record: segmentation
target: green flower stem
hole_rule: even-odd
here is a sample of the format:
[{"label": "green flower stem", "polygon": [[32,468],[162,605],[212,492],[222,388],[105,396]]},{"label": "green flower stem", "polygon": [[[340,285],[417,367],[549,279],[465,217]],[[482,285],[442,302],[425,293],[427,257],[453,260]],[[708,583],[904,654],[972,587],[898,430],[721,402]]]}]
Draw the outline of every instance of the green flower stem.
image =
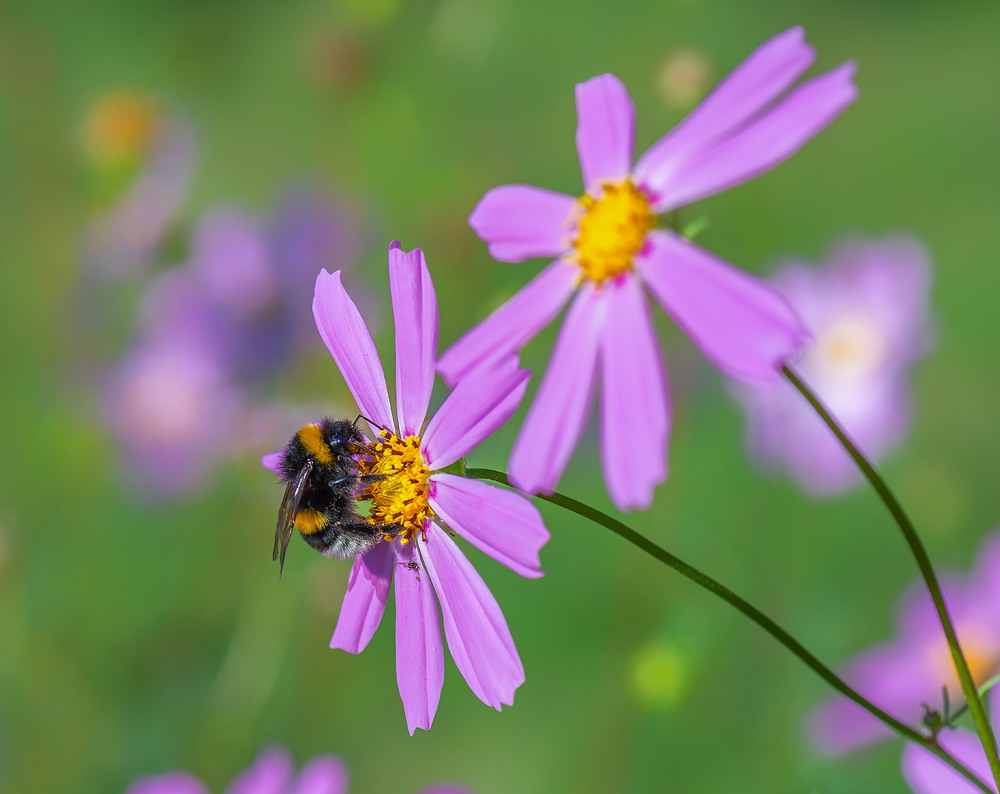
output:
[{"label": "green flower stem", "polygon": [[817,397],[791,368],[784,366],[781,371],[789,381],[806,399],[831,430],[855,462],[895,520],[913,554],[933,601],[946,637],[967,704],[986,755],[995,781],[1000,787],[1000,759],[996,741],[966,660],[960,647],[957,635],[943,598],[938,580],[928,555],[911,521],[895,496],[878,473],[852,442],[838,423]]},{"label": "green flower stem", "polygon": [[[681,560],[623,523],[600,511],[576,500],[558,493],[537,497],[569,510],[610,530],[690,580],[728,603],[763,629],[794,654],[836,690],[852,700],[906,739],[927,749],[984,792],[994,791],[940,746],[933,737],[923,735],[888,714],[862,696],[816,658],[785,630],[764,614],[720,583]],[[487,468],[468,468],[464,474],[469,477],[510,485],[505,473]]]}]

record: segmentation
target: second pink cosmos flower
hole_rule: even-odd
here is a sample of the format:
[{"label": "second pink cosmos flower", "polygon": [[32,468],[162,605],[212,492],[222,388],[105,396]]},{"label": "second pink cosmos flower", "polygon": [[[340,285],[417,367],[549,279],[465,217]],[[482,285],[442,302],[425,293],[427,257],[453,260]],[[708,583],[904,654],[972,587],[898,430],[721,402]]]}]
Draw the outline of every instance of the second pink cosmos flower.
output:
[{"label": "second pink cosmos flower", "polygon": [[576,86],[578,123],[576,139],[586,193],[580,198],[524,185],[506,185],[487,192],[468,221],[496,259],[513,263],[544,255],[558,258],[514,297],[445,352],[438,366],[449,384],[521,348],[553,319],[574,294],[547,369],[512,452],[508,468],[513,482],[528,492],[552,492],[585,428],[598,370],[602,381],[601,418],[602,465],[610,496],[621,509],[649,506],[654,486],[666,478],[670,412],[666,382],[643,285],[719,369],[731,377],[750,383],[776,380],[782,363],[797,351],[807,334],[793,310],[773,287],[732,267],[671,231],[654,228],[655,216],[739,184],[777,165],[822,129],[856,98],[850,62],[786,92],[815,59],[800,27],[773,37],[748,57],[681,124],[647,150],[633,166],[634,106],[621,81],[607,73]]},{"label": "second pink cosmos flower", "polygon": [[[435,292],[421,249],[403,253],[398,242],[389,247],[389,271],[396,340],[396,416],[394,420],[384,373],[373,340],[358,310],[341,283],[340,274],[323,271],[317,278],[313,309],[317,327],[364,416],[382,430],[371,445],[375,453],[369,471],[387,476],[364,492],[375,518],[403,526],[403,531],[356,558],[330,646],[359,654],[367,645],[381,622],[391,588],[395,592],[397,681],[410,733],[431,727],[443,685],[444,667],[441,618],[452,659],[478,699],[495,708],[512,704],[515,690],[524,680],[524,670],[501,609],[485,583],[451,537],[450,530],[523,577],[541,577],[539,550],[550,538],[537,509],[521,494],[445,471],[508,420],[522,399],[530,373],[518,367],[516,356],[505,357],[466,380],[449,395],[433,417],[427,417],[436,367],[438,313]],[[273,469],[280,452],[262,461]]]}]

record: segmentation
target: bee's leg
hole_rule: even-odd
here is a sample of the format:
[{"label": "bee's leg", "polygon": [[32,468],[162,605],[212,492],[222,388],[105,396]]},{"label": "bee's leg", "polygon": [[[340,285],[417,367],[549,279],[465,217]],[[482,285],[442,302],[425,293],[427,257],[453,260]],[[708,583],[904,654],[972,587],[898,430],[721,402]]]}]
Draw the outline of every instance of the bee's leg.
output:
[{"label": "bee's leg", "polygon": [[382,534],[386,536],[394,537],[398,534],[403,531],[403,527],[396,524],[383,524],[378,526],[378,531]]},{"label": "bee's leg", "polygon": [[363,484],[378,482],[385,479],[387,475],[381,474],[370,474],[368,475],[351,475],[338,478],[329,482],[330,487],[347,482]]}]

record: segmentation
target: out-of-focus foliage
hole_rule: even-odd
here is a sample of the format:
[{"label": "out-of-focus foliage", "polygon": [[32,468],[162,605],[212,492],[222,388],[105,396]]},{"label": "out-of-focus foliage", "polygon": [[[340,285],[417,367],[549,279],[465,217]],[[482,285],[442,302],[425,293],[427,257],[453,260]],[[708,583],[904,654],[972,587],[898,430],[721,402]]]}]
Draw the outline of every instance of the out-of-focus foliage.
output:
[{"label": "out-of-focus foliage", "polygon": [[[298,178],[348,196],[376,228],[358,267],[387,317],[385,250],[390,239],[425,249],[441,303],[442,347],[519,287],[538,266],[495,264],[464,222],[475,202],[491,186],[512,181],[580,192],[572,84],[607,70],[623,78],[639,108],[638,150],[670,128],[704,89],[722,76],[765,38],[801,23],[818,52],[817,70],[856,58],[860,101],[794,158],[765,176],[685,211],[683,222],[708,214],[698,243],[755,273],[790,254],[816,262],[843,233],[919,235],[928,244],[940,338],[933,353],[916,369],[914,431],[884,468],[922,529],[934,559],[966,569],[984,533],[1000,522],[996,492],[997,450],[1000,450],[996,296],[1000,292],[999,7],[989,3],[661,1],[618,4],[487,0],[230,3],[96,1],[6,5],[0,27],[0,339],[5,370],[0,394],[4,454],[0,463],[0,790],[104,792],[123,790],[130,779],[172,768],[188,769],[217,790],[256,756],[261,745],[287,745],[298,763],[327,752],[344,757],[352,770],[352,791],[414,790],[435,780],[455,780],[480,792],[904,792],[896,741],[846,761],[825,762],[808,751],[802,728],[805,715],[829,693],[820,680],[768,637],[723,605],[595,526],[544,506],[554,538],[542,554],[547,577],[523,581],[470,549],[507,617],[527,671],[514,707],[498,714],[478,703],[450,664],[434,731],[408,737],[395,683],[391,615],[359,658],[327,649],[350,565],[324,559],[296,540],[282,580],[269,559],[279,487],[251,454],[278,447],[295,425],[255,440],[245,459],[219,465],[203,493],[149,502],[123,478],[113,438],[107,433],[95,368],[123,353],[133,335],[142,283],[117,281],[113,300],[100,304],[107,331],[99,336],[86,323],[88,301],[106,302],[109,293],[84,276],[85,240],[89,221],[133,174],[128,150],[96,179],[85,130],[94,104],[117,92],[138,92],[183,115],[197,141],[197,164],[155,261],[162,267],[188,256],[188,234],[206,209],[226,202],[262,218]],[[801,493],[789,479],[758,474],[744,454],[742,419],[718,376],[661,315],[675,408],[670,477],[650,509],[629,522],[754,602],[833,664],[889,633],[894,601],[916,572],[884,510],[863,490],[820,503]],[[271,386],[273,400],[312,404],[339,416],[354,410],[334,366],[324,351],[305,353]],[[611,510],[603,494],[594,431],[585,438],[560,489]],[[488,442],[469,463],[503,467],[516,423]],[[547,358],[552,331],[526,349],[524,362],[538,371]],[[126,123],[123,140],[142,135],[142,119]],[[388,327],[378,334],[383,352],[392,344]]]}]

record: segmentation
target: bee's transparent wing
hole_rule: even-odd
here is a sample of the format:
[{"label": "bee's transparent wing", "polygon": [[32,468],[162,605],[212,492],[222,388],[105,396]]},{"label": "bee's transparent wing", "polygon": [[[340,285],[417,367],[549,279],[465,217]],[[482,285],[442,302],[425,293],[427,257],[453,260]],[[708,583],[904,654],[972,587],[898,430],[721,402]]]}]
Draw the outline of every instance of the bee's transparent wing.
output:
[{"label": "bee's transparent wing", "polygon": [[287,547],[289,543],[293,532],[295,520],[301,499],[313,467],[313,462],[310,458],[293,480],[287,484],[279,510],[275,534],[272,560],[278,560],[280,555],[279,574],[283,569],[283,564]]}]

